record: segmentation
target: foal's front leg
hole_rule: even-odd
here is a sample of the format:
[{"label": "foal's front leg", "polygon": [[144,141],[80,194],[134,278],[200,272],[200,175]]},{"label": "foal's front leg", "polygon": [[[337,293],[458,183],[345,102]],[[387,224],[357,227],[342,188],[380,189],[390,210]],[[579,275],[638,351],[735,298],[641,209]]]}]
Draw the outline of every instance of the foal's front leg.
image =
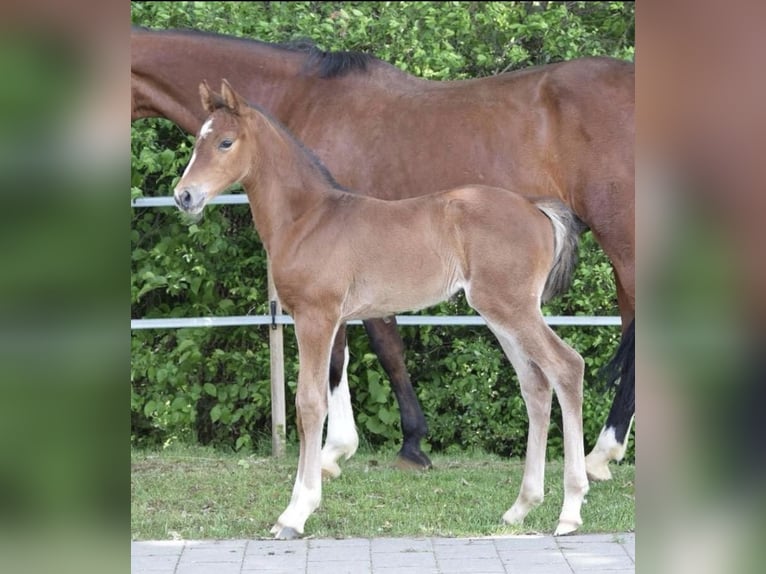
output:
[{"label": "foal's front leg", "polygon": [[298,342],[300,366],[296,396],[297,424],[300,443],[300,451],[297,475],[290,503],[271,530],[278,539],[291,539],[303,534],[305,522],[319,505],[321,500],[322,481],[321,474],[321,446],[322,432],[327,412],[327,396],[329,365],[332,342],[337,328],[337,322],[319,320],[315,317],[301,317],[296,314],[295,325]]}]

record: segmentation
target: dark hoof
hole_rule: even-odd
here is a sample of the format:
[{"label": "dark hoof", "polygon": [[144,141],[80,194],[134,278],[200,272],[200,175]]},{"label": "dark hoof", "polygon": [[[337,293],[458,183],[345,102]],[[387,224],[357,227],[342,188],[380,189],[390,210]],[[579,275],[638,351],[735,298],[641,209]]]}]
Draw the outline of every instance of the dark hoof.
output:
[{"label": "dark hoof", "polygon": [[294,528],[288,527],[284,527],[275,535],[275,539],[284,540],[291,540],[295,539],[300,538],[300,534]]},{"label": "dark hoof", "polygon": [[398,455],[395,464],[396,468],[403,470],[427,470],[432,468],[432,463],[426,454],[421,451],[413,452],[405,452],[403,449]]}]

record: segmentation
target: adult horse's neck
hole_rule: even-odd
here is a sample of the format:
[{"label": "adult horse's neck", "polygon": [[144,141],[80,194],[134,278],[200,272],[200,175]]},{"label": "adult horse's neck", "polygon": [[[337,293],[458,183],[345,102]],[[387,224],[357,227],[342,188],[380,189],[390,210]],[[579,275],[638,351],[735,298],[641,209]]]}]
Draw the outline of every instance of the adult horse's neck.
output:
[{"label": "adult horse's neck", "polygon": [[[198,88],[200,81],[205,80],[216,86],[224,77],[232,80],[253,101],[257,101],[269,109],[277,96],[275,79],[277,68],[287,69],[286,57],[279,57],[281,51],[259,42],[242,40],[217,35],[188,32],[144,30],[133,28],[131,34],[131,62],[132,120],[147,117],[162,117],[171,120],[188,133],[196,133],[207,115],[199,103]],[[242,86],[239,78],[253,76],[248,85]],[[217,77],[208,77],[213,70]],[[273,53],[271,57],[266,57],[266,52]]]},{"label": "adult horse's neck", "polygon": [[249,108],[243,115],[242,121],[248,122],[248,144],[252,147],[250,171],[241,181],[247,194],[256,228],[270,256],[284,244],[285,235],[291,235],[294,241],[299,221],[304,227],[312,222],[312,214],[318,214],[326,203],[350,194],[341,188],[313,152],[306,148],[283,126],[255,108]]},{"label": "adult horse's neck", "polygon": [[[133,28],[131,34],[131,64],[132,120],[147,117],[163,117],[172,121],[189,133],[196,133],[207,115],[200,105],[197,88],[201,80],[206,80],[212,85],[218,85],[223,78],[228,79],[250,102],[257,103],[276,117],[285,118],[304,107],[302,102],[312,102],[312,93],[317,83],[328,82],[317,69],[304,68],[312,52],[257,41],[206,33],[179,31],[156,31]],[[410,77],[394,67],[368,56],[356,54],[347,57],[330,75],[335,80],[356,77],[369,81],[372,69],[387,76],[393,74],[405,79]],[[341,97],[347,90],[340,89],[335,92],[335,98]]]}]

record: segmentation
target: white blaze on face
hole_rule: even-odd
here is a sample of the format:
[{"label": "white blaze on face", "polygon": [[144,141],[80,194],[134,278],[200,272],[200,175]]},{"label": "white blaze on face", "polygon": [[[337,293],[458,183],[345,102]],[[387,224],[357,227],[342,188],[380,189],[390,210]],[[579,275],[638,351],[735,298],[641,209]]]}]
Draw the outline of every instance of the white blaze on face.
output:
[{"label": "white blaze on face", "polygon": [[185,169],[185,170],[182,175],[182,179],[185,178],[191,167],[195,161],[196,157],[196,148],[192,155],[190,160]]},{"label": "white blaze on face", "polygon": [[199,137],[200,139],[204,139],[212,130],[212,126],[213,118],[209,118],[203,125],[200,130]]},{"label": "white blaze on face", "polygon": [[[198,139],[204,139],[212,131],[212,127],[213,119],[209,118],[202,126],[199,133]],[[196,158],[196,147],[182,176],[182,178],[186,176],[194,162]]]}]

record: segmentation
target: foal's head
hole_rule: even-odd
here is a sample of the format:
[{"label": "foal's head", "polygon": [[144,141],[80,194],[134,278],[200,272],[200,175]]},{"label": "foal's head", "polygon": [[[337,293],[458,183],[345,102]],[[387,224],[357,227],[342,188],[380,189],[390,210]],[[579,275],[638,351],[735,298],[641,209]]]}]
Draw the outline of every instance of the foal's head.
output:
[{"label": "foal's head", "polygon": [[175,202],[180,209],[191,214],[199,214],[207,202],[230,186],[241,181],[251,169],[252,161],[250,146],[247,141],[251,136],[247,129],[247,122],[243,121],[242,115],[248,113],[249,104],[232,89],[227,81],[223,79],[221,95],[214,93],[205,81],[200,84],[199,90],[203,107],[210,115],[199,130],[191,159],[174,191]]}]

